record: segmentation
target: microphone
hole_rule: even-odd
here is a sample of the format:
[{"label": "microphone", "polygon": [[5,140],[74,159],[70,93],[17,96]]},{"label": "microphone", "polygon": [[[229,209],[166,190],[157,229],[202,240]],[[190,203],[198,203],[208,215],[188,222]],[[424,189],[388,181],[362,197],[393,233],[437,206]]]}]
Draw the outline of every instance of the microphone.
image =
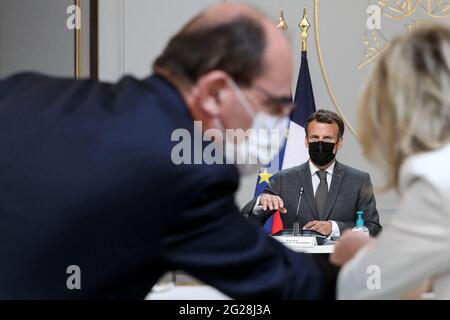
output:
[{"label": "microphone", "polygon": [[304,188],[302,186],[300,189],[298,202],[296,214],[296,221],[294,222],[293,231],[293,235],[295,236],[299,236],[299,228],[300,230],[299,223],[300,225],[299,218],[299,211],[302,198],[304,192]]}]

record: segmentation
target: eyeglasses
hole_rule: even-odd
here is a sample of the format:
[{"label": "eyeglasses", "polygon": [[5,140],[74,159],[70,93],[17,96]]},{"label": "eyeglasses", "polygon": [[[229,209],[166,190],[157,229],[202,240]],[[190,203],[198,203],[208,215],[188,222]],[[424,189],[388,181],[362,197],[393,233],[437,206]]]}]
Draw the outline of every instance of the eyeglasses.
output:
[{"label": "eyeglasses", "polygon": [[279,115],[281,114],[286,115],[292,112],[295,106],[293,101],[292,96],[276,96],[270,93],[270,92],[259,85],[253,84],[253,88],[260,93],[265,96],[265,101],[264,103],[267,108],[269,113]]}]

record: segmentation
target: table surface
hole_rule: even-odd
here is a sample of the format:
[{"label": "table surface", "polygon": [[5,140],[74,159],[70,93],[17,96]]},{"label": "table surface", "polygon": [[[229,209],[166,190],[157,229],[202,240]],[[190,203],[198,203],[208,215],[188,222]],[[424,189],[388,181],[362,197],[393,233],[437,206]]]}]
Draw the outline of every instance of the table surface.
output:
[{"label": "table surface", "polygon": [[302,252],[312,254],[330,254],[334,252],[334,249],[335,245],[333,244],[328,244],[330,245],[326,245],[311,247],[312,248],[305,247],[301,248],[297,247],[288,247],[294,251],[298,252]]},{"label": "table surface", "polygon": [[181,286],[175,285],[165,290],[158,292],[151,292],[146,298],[146,300],[230,300],[230,298],[216,289],[212,287],[205,285],[201,285]]},{"label": "table surface", "polygon": [[[284,236],[276,236],[278,237],[273,237],[273,238],[278,240],[279,241],[284,245],[292,250],[297,252],[301,252],[313,254],[330,254],[334,252],[334,249],[336,241],[333,241],[329,239],[326,239],[324,245],[317,245],[313,246],[303,245],[289,245],[282,241],[284,240],[303,239],[311,239],[311,237],[306,237],[298,236],[300,237]],[[300,241],[303,242],[305,241]]]}]

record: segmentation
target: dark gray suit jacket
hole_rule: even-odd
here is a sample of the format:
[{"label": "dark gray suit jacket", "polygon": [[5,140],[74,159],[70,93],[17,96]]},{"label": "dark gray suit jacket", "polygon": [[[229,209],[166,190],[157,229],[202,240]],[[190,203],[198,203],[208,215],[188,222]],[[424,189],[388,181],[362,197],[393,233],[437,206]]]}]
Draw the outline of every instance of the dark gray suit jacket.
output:
[{"label": "dark gray suit jacket", "polygon": [[[319,216],[316,206],[313,190],[309,162],[289,169],[282,170],[272,177],[270,182],[264,193],[281,196],[288,213],[281,215],[285,229],[291,229],[295,221],[300,188],[304,187],[304,192],[299,212],[300,222],[300,226],[304,226],[308,221],[319,220],[325,221],[330,220],[336,221],[339,227],[341,234],[345,230],[354,227],[357,216],[356,211],[363,211],[363,218],[365,222],[365,226],[369,229],[371,235],[375,235],[379,233],[382,228],[380,224],[371,181],[369,174],[336,162],[329,192],[324,216]],[[271,212],[266,212],[259,215],[253,214],[253,210],[257,197],[246,205],[242,210],[243,214],[248,215],[250,220],[255,220],[262,224],[269,217]]]}]

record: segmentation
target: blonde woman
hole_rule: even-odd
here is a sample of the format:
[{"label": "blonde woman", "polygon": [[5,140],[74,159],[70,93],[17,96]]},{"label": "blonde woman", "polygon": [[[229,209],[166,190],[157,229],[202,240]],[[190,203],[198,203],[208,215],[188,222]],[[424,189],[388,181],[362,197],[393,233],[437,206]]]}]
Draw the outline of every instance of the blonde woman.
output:
[{"label": "blonde woman", "polygon": [[344,234],[331,258],[332,263],[343,265],[338,280],[337,296],[341,299],[395,299],[406,298],[426,281],[430,279],[430,288],[437,299],[450,299],[450,28],[442,25],[429,25],[397,38],[381,57],[363,94],[360,109],[361,140],[366,157],[383,166],[387,176],[387,187],[397,188],[402,200],[390,226],[376,239],[369,239],[351,232]]}]

